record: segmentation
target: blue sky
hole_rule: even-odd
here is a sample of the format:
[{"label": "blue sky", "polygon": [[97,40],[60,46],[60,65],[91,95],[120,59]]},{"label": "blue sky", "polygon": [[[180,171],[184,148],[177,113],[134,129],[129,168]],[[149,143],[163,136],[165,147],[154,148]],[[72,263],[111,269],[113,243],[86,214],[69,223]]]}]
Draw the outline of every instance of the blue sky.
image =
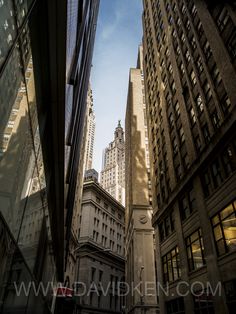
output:
[{"label": "blue sky", "polygon": [[142,40],[142,0],[100,0],[100,7],[93,60],[93,65],[91,75],[91,82],[94,100],[94,107],[96,119],[95,141],[93,167],[100,173],[102,161],[102,151],[113,139],[114,130],[117,125],[119,118],[124,128],[125,110],[126,106],[129,71],[130,67],[136,67],[138,47]]}]

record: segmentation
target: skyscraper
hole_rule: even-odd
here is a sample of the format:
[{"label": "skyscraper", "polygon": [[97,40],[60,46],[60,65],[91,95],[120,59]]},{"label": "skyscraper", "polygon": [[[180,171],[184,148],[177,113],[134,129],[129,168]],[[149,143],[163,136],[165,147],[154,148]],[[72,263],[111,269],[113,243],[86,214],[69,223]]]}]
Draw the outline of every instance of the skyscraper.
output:
[{"label": "skyscraper", "polygon": [[123,205],[125,204],[125,147],[124,132],[122,127],[120,121],[119,121],[114,133],[114,139],[105,150],[103,154],[103,162],[101,174],[101,184],[104,189],[108,192],[117,200]]},{"label": "skyscraper", "polygon": [[[72,236],[71,228],[77,207],[75,205],[80,179],[78,175],[81,164],[84,116],[86,109],[86,101],[99,1],[49,1],[10,1],[0,1],[0,150],[0,225],[1,235],[0,244],[1,256],[0,265],[1,269],[0,282],[0,313],[34,313],[50,313],[55,311],[52,291],[57,282],[72,284],[74,269],[72,263],[67,263],[74,249],[77,245]],[[40,282],[49,288],[46,295],[36,294],[31,289],[29,294],[23,292],[18,296],[15,290],[14,283],[27,286],[32,282],[36,287]],[[70,275],[66,278],[65,273]]]},{"label": "skyscraper", "polygon": [[[139,48],[137,68],[130,70],[129,84],[126,111],[125,128],[126,140],[125,159],[126,169],[125,173],[126,195],[126,201],[125,205],[126,213],[126,241],[125,245],[126,253],[126,281],[131,288],[132,282],[136,286],[141,282],[142,285],[147,282],[151,283],[155,286],[156,280],[155,269],[154,246],[154,231],[151,220],[152,216],[152,205],[150,179],[150,174],[149,153],[145,98],[143,72],[143,48],[141,45]],[[137,292],[130,291],[126,298],[127,313],[140,313],[145,308],[146,313],[156,313],[157,305],[156,292],[147,294],[146,296],[144,290],[141,295]]]},{"label": "skyscraper", "polygon": [[[235,1],[207,1],[199,0],[157,1],[145,0],[143,17],[144,33],[144,66],[152,177],[154,214],[153,221],[156,236],[157,266],[157,278],[163,286],[169,285],[168,295],[160,292],[160,313],[234,313],[236,300],[236,247],[235,243],[236,209],[235,197],[236,179],[235,136],[236,132],[235,113],[236,95],[235,91],[236,73],[235,63],[236,51],[236,26]],[[207,289],[207,283],[214,290],[222,283],[222,293],[210,293]],[[177,289],[179,280],[186,283],[184,294]]]},{"label": "skyscraper", "polygon": [[86,142],[85,161],[85,171],[91,169],[92,169],[93,155],[94,146],[95,126],[95,116],[93,108],[93,98],[91,86],[89,86],[88,94],[87,99],[87,123],[86,130],[87,128]]}]

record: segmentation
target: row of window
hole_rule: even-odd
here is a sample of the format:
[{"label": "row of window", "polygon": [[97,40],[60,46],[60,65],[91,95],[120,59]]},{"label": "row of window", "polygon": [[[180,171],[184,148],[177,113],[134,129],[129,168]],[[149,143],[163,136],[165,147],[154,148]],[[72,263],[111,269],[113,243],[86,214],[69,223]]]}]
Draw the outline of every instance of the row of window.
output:
[{"label": "row of window", "polygon": [[[99,208],[95,206],[95,214],[98,215],[102,214],[102,218],[106,220],[108,220],[109,216],[109,215],[104,212]],[[107,211],[109,208],[108,203],[104,202],[104,207]],[[111,213],[116,216],[116,212],[114,208],[111,207]],[[98,197],[96,197],[96,201],[99,205],[101,203],[101,199]],[[119,213],[117,213],[117,218],[121,220],[122,219],[122,215]],[[118,225],[121,229],[121,224],[119,224]],[[114,222],[116,221],[113,218]]]},{"label": "row of window", "polygon": [[234,21],[230,15],[229,11],[227,7],[222,5],[217,5],[219,6],[212,7],[211,6],[210,11],[215,22],[217,26],[221,36],[227,48],[232,59],[235,60],[236,54],[236,38],[235,31],[236,27]]},{"label": "row of window", "polygon": [[[185,243],[186,247],[189,271],[192,271],[201,267],[205,264],[204,255],[204,249],[202,240],[201,229],[199,229],[185,239]],[[164,283],[171,282],[175,281],[181,277],[181,272],[179,252],[178,246],[177,246],[169,252],[164,256],[162,257],[163,275]]]},{"label": "row of window", "polygon": [[[107,247],[108,241],[108,237],[104,235],[102,235],[101,238],[101,245],[105,247]],[[96,242],[100,241],[99,240],[99,232],[98,232],[95,230],[93,230],[93,240]],[[115,241],[111,240],[110,241],[110,247],[108,247],[112,250],[116,249],[115,248]],[[121,254],[122,252],[122,246],[119,244],[118,243],[116,247],[117,249],[117,253]],[[119,234],[117,234],[117,241],[121,242],[122,240],[122,236]],[[114,237],[114,233],[112,233],[113,235]]]},{"label": "row of window", "polygon": [[[207,289],[204,291],[199,291],[199,295],[198,297],[197,292],[196,290],[193,297],[194,309],[194,313],[197,314],[213,314],[216,312],[214,311],[213,298],[214,296]],[[226,282],[225,281],[223,285],[226,297],[226,301],[228,308],[229,314],[234,314],[235,312],[236,298],[236,279],[235,279]],[[166,313],[169,314],[185,314],[186,312],[185,310],[184,299],[183,297],[180,297],[176,298],[166,302]]]},{"label": "row of window", "polygon": [[202,179],[203,189],[205,196],[206,197],[210,196],[215,190],[216,189],[221,186],[224,181],[225,180],[234,172],[236,168],[236,164],[235,143],[231,143],[233,144],[228,145],[220,155],[220,156],[215,159],[207,169],[203,172]]},{"label": "row of window", "polygon": [[[194,190],[192,186],[185,193],[181,198],[179,201],[179,207],[181,220],[183,221],[189,217],[196,209],[196,200]],[[166,239],[175,229],[173,215],[172,211],[170,214],[166,216],[164,220],[159,224],[159,229],[160,241],[162,241]]]},{"label": "row of window", "polygon": [[[236,251],[236,201],[234,201],[218,213],[211,218],[211,221],[214,238],[218,256],[220,256],[232,251]],[[189,271],[192,271],[202,267],[205,263],[204,252],[204,248],[201,229],[199,228],[189,236],[185,240]],[[176,280],[181,277],[181,272],[179,252],[178,246],[172,249],[172,250],[162,257],[162,261],[163,273],[164,282],[172,282]]]}]

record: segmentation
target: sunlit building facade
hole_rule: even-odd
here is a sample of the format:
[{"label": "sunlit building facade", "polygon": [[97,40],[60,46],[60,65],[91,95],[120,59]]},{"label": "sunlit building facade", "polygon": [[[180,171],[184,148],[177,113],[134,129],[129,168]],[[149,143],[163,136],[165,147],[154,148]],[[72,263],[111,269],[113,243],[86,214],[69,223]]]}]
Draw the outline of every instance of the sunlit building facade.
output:
[{"label": "sunlit building facade", "polygon": [[120,121],[119,121],[114,133],[114,139],[104,151],[103,154],[103,161],[101,174],[100,178],[102,187],[107,191],[117,200],[123,205],[125,204],[125,145],[124,132],[122,127]]},{"label": "sunlit building facade", "polygon": [[[234,313],[236,301],[236,212],[235,194],[236,186],[236,123],[236,95],[235,91],[236,73],[236,1],[209,1],[197,0],[159,1],[145,0],[143,17],[144,33],[144,70],[150,150],[150,158],[153,192],[153,206],[154,210],[153,225],[155,229],[157,260],[157,279],[163,287],[169,287],[169,293],[160,292],[159,297],[160,313]],[[207,288],[209,283],[213,291],[222,284],[222,292],[211,293]],[[185,290],[177,290],[180,281],[186,282]]]},{"label": "sunlit building facade", "polygon": [[[83,123],[86,110],[86,101],[99,1],[63,1],[59,2],[53,0],[49,2],[39,1],[12,1],[1,0],[0,5],[0,234],[0,270],[0,313],[53,313],[63,310],[63,306],[58,307],[53,293],[58,282],[64,284],[66,271],[73,277],[72,266],[68,264],[70,254],[71,232],[75,207],[76,192],[78,188],[78,170],[80,166],[79,153],[83,148]],[[34,290],[40,282],[48,288],[45,293],[34,294]],[[16,287],[22,284],[29,288],[28,293],[21,293],[17,296]],[[85,25],[88,31],[84,36]],[[86,51],[82,48],[88,43]],[[86,55],[88,62],[83,62]],[[66,282],[73,281],[69,277]]]},{"label": "sunlit building facade", "polygon": [[[155,286],[156,280],[154,250],[154,230],[152,226],[152,197],[150,175],[149,153],[147,123],[146,114],[146,108],[143,73],[143,48],[141,45],[139,49],[137,67],[130,69],[129,83],[127,100],[125,126],[126,141],[125,154],[125,161],[126,169],[125,173],[126,195],[126,200],[125,204],[126,216],[125,222],[126,230],[125,244],[126,258],[126,281],[131,288],[132,282],[136,286],[141,282],[146,283],[148,282]],[[157,313],[158,309],[156,293],[154,291],[147,296],[143,290],[143,296],[136,291],[130,291],[126,297],[126,303],[127,313],[142,313],[145,308],[146,313]]]}]

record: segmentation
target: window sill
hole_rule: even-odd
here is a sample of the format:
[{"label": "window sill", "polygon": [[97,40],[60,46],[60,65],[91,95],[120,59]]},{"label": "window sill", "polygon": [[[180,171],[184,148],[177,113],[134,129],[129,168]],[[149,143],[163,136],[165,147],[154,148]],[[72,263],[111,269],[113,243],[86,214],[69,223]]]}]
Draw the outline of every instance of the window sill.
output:
[{"label": "window sill", "polygon": [[193,277],[198,276],[198,275],[206,272],[207,271],[206,268],[206,264],[205,264],[199,268],[189,271],[189,277]]},{"label": "window sill", "polygon": [[224,254],[220,256],[219,255],[217,259],[219,263],[223,261],[229,257],[232,256],[234,260],[235,258],[236,257],[232,255],[236,255],[236,250],[232,251],[231,251]]}]

